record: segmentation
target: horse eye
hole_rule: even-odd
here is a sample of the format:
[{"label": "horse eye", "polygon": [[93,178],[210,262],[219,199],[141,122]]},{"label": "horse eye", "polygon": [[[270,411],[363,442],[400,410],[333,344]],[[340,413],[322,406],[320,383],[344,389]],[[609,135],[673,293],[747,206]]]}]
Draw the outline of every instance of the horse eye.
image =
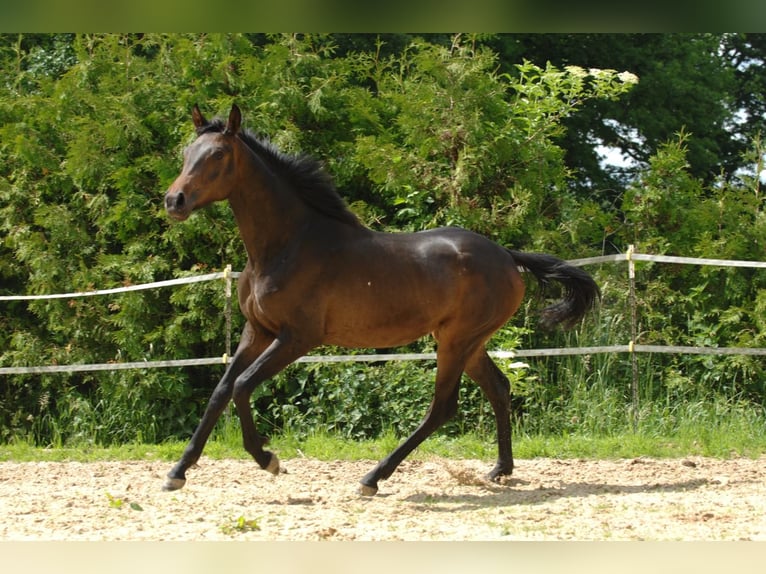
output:
[{"label": "horse eye", "polygon": [[213,159],[218,160],[222,159],[224,156],[224,152],[221,150],[216,150],[213,154]]}]

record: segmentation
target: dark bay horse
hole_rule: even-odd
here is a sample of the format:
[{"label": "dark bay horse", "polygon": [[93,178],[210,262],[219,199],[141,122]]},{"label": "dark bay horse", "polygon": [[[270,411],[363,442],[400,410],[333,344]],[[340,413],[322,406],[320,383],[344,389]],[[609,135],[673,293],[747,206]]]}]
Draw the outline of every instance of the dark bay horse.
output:
[{"label": "dark bay horse", "polygon": [[485,342],[518,310],[526,289],[518,267],[529,270],[543,286],[552,279],[562,284],[563,299],[541,311],[543,326],[576,324],[600,296],[596,283],[583,271],[549,255],[522,253],[507,249],[479,235],[461,228],[442,228],[414,233],[381,233],[365,228],[346,206],[328,175],[312,157],[284,155],[268,142],[241,128],[241,112],[234,104],[227,119],[206,120],[196,105],[191,113],[198,137],[185,151],[183,169],[164,196],[167,213],[176,220],[185,220],[193,211],[215,201],[228,200],[249,258],[238,283],[239,307],[247,320],[238,348],[211,397],[202,418],[179,462],[170,470],[164,488],[172,491],[185,485],[187,469],[197,461],[214,426],[228,402],[233,399],[241,424],[244,447],[261,467],[277,475],[281,467],[276,455],[263,448],[267,440],[256,431],[249,400],[255,387],[319,345],[328,344],[347,347],[384,348],[406,344],[431,333],[438,343],[435,394],[423,421],[411,435],[361,479],[361,494],[375,495],[379,480],[388,478],[404,458],[441,425],[456,414],[461,376],[464,371],[488,396],[497,421],[498,460],[488,476],[491,480],[513,472],[509,381],[486,353]]}]

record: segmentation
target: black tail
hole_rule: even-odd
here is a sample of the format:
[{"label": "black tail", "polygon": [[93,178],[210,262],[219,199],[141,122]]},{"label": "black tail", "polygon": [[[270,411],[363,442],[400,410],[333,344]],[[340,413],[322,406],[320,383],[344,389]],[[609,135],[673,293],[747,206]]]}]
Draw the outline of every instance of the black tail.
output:
[{"label": "black tail", "polygon": [[568,264],[562,260],[546,254],[524,253],[508,249],[517,264],[532,273],[536,278],[544,295],[546,287],[551,280],[561,283],[564,289],[563,299],[547,307],[541,311],[540,323],[543,328],[550,328],[561,323],[565,328],[569,328],[578,323],[600,298],[600,289],[593,279],[581,269]]}]

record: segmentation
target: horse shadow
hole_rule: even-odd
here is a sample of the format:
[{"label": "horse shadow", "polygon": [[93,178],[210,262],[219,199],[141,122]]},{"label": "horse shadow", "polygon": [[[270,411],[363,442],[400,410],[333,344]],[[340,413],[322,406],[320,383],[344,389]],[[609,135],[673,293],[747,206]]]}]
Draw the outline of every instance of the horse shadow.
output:
[{"label": "horse shadow", "polygon": [[613,484],[598,482],[568,482],[564,480],[559,481],[559,486],[540,486],[534,489],[513,487],[518,486],[526,487],[533,482],[520,479],[508,479],[504,484],[497,484],[485,481],[475,483],[477,494],[462,492],[458,494],[448,493],[435,494],[423,492],[416,493],[403,498],[404,501],[434,511],[452,512],[456,510],[471,510],[489,507],[507,507],[519,505],[533,505],[549,503],[558,499],[579,498],[609,494],[644,494],[656,492],[684,492],[697,489],[709,485],[711,480],[704,478],[697,478],[677,482],[642,484]]}]

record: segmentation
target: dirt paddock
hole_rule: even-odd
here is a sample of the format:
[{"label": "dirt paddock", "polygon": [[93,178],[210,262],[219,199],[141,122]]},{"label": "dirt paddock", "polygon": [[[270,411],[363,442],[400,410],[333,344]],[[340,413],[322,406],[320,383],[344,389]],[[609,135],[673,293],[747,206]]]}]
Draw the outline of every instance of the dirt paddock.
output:
[{"label": "dirt paddock", "polygon": [[482,477],[492,466],[490,461],[433,459],[405,461],[391,478],[381,483],[379,495],[369,498],[357,495],[357,480],[371,468],[374,462],[321,461],[297,458],[282,462],[285,473],[275,477],[261,470],[252,461],[202,459],[199,467],[189,471],[187,485],[177,492],[163,492],[160,487],[171,464],[165,461],[0,463],[0,541],[233,540],[328,540],[385,541],[462,540],[766,540],[766,458],[721,460],[693,457],[685,459],[645,459],[598,461],[544,459],[518,460],[514,476],[500,484],[485,482]]}]

